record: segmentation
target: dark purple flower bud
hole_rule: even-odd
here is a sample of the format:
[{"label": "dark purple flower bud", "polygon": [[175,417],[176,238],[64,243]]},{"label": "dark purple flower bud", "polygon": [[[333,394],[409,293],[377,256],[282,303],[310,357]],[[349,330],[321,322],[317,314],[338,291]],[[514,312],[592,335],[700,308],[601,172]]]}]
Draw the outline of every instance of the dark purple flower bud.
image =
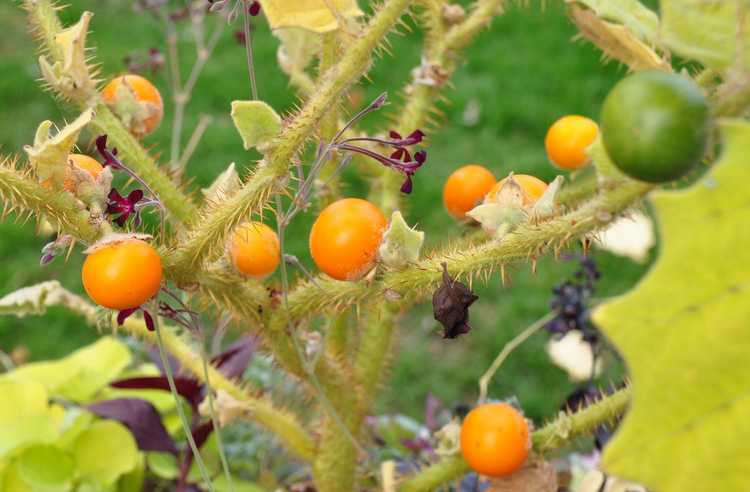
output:
[{"label": "dark purple flower bud", "polygon": [[252,16],[258,16],[261,10],[261,3],[256,0],[251,3],[248,9],[248,13]]},{"label": "dark purple flower bud", "polygon": [[246,44],[246,39],[245,34],[242,30],[238,30],[234,32],[234,35],[235,39],[239,44],[244,45]]},{"label": "dark purple flower bud", "polygon": [[148,310],[144,309],[143,308],[143,313],[144,321],[148,330],[150,331],[154,331],[155,330],[155,326],[153,317],[151,315]]},{"label": "dark purple flower bud", "polygon": [[470,331],[469,318],[469,308],[478,298],[466,285],[453,279],[448,273],[447,264],[443,262],[443,277],[441,286],[436,290],[433,296],[433,310],[435,319],[441,323],[445,329],[442,337],[452,339]]}]

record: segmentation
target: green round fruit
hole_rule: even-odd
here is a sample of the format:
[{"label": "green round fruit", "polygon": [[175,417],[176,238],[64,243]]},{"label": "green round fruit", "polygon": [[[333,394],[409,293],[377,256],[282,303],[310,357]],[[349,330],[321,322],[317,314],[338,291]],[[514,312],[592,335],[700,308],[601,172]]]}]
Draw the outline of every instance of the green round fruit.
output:
[{"label": "green round fruit", "polygon": [[608,154],[616,166],[625,174],[635,179],[652,183],[662,183],[682,177],[700,162],[707,145],[710,128],[710,112],[708,104],[699,87],[690,80],[681,76],[658,71],[642,71],[634,74],[622,80],[610,91],[603,105],[601,124],[602,139]]}]

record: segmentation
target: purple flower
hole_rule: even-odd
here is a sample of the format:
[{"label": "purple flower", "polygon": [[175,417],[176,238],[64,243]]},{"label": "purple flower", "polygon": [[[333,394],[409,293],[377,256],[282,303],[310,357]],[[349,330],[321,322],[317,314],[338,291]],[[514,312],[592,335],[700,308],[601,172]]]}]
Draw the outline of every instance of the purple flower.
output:
[{"label": "purple flower", "polygon": [[134,224],[137,228],[141,223],[139,202],[143,199],[144,193],[141,189],[132,190],[127,197],[122,197],[116,189],[112,188],[108,196],[108,203],[106,211],[108,215],[120,215],[114,220],[120,227],[124,227],[131,214],[135,216]]},{"label": "purple flower", "polygon": [[146,309],[141,306],[133,308],[125,309],[118,312],[117,319],[117,323],[120,327],[125,321],[129,317],[139,311],[141,311],[143,315],[144,321],[148,330],[153,331],[155,330],[155,326],[153,318],[151,314]]},{"label": "purple flower", "polygon": [[[388,167],[404,174],[405,180],[401,187],[401,191],[406,194],[411,193],[413,186],[412,177],[425,162],[427,158],[426,150],[420,150],[412,155],[408,148],[423,141],[424,133],[418,128],[405,138],[395,131],[389,131],[390,140],[373,137],[360,137],[343,140],[335,146],[340,150],[362,154],[375,160]],[[394,148],[394,150],[387,156],[355,144],[359,142],[370,142]]]},{"label": "purple flower", "polygon": [[96,138],[95,142],[97,150],[103,158],[104,162],[103,166],[110,166],[114,169],[123,169],[123,165],[117,157],[118,150],[114,148],[110,151],[107,147],[107,140],[108,138],[106,134],[104,134]]}]

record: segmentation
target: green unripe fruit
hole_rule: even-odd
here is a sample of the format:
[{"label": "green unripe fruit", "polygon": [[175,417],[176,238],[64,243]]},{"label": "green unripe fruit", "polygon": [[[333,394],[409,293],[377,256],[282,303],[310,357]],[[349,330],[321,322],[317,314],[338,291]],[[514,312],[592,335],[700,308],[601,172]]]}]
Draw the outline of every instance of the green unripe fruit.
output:
[{"label": "green unripe fruit", "polygon": [[695,83],[685,77],[660,71],[644,71],[633,74],[622,80],[610,91],[603,105],[601,124],[602,139],[607,152],[616,166],[625,174],[635,179],[652,183],[662,183],[682,177],[700,162],[708,142],[710,127],[710,110],[704,95]]}]

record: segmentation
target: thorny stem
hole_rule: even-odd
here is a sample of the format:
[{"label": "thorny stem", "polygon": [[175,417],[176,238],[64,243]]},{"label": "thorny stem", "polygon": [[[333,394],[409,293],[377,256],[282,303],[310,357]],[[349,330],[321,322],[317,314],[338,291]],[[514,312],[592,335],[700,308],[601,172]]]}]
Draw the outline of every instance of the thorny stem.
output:
[{"label": "thorny stem", "polygon": [[255,71],[254,69],[253,54],[252,42],[250,28],[250,22],[249,5],[243,0],[242,0],[243,20],[243,31],[245,39],[245,48],[247,65],[251,88],[251,100],[258,100],[258,95]]},{"label": "thorny stem", "polygon": [[[556,419],[532,433],[532,441],[535,452],[542,454],[550,452],[563,446],[579,436],[591,433],[595,428],[604,423],[610,422],[625,413],[628,407],[632,394],[630,386],[611,394],[575,413],[561,413]],[[404,481],[399,488],[399,492],[425,492],[434,491],[442,485],[462,476],[470,471],[469,466],[460,455],[454,455],[421,470],[415,475]]]},{"label": "thorny stem", "polygon": [[[301,343],[298,339],[295,328],[288,322],[288,332],[301,366],[308,377],[310,383],[315,391],[316,396],[321,404],[340,428],[343,433],[349,438],[357,451],[364,456],[367,455],[366,451],[361,447],[328,398],[315,373],[315,368],[310,366]],[[288,309],[288,296],[289,288],[287,268],[285,261],[280,261],[280,268],[282,287],[282,297],[285,309]],[[284,257],[284,246],[285,220],[279,218],[277,221],[277,232],[279,239],[279,245],[282,257]],[[277,217],[283,217],[282,211],[283,207],[280,195],[275,195],[275,203],[277,211]]]},{"label": "thorny stem", "polygon": [[505,345],[501,351],[496,357],[493,362],[487,370],[482,376],[479,381],[479,386],[480,390],[477,405],[483,404],[486,400],[488,390],[488,386],[491,380],[504,362],[511,353],[534,334],[545,326],[555,315],[555,313],[549,313],[525,329]]},{"label": "thorny stem", "polygon": [[157,343],[162,364],[164,368],[170,389],[175,401],[177,412],[182,424],[183,429],[194,457],[198,466],[203,480],[210,492],[214,491],[210,476],[194,439],[191,428],[184,411],[180,397],[177,391],[171,366],[161,334],[160,318],[158,314],[158,310],[155,310],[154,321],[154,325]]}]

